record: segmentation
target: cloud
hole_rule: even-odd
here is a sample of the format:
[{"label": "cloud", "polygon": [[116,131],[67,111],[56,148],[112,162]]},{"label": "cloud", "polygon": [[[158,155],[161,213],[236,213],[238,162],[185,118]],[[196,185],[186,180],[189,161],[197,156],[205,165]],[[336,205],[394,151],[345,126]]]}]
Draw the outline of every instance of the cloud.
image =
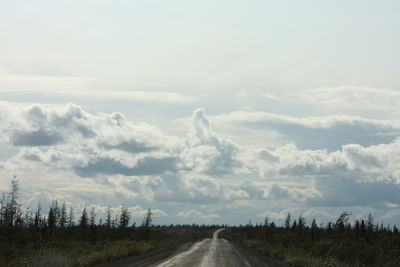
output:
[{"label": "cloud", "polygon": [[165,176],[162,178],[164,182],[162,187],[156,190],[154,196],[155,200],[162,202],[170,202],[193,203],[202,204],[219,203],[225,200],[224,189],[222,182],[213,178],[205,176],[201,176],[194,174],[186,173],[181,175]]},{"label": "cloud", "polygon": [[216,136],[212,130],[209,122],[205,114],[204,109],[201,108],[194,111],[190,121],[190,127],[185,149],[182,156],[185,166],[190,169],[195,169],[197,172],[209,174],[220,175],[232,172],[236,168],[240,168],[241,166],[240,162],[235,158],[238,150],[237,146],[230,141]]},{"label": "cloud", "polygon": [[240,184],[239,187],[240,190],[246,192],[247,196],[250,198],[255,199],[259,199],[263,198],[264,194],[264,190],[263,190],[258,187],[251,181],[247,179]]},{"label": "cloud", "polygon": [[318,196],[309,198],[309,202],[311,205],[326,206],[336,206],[340,207],[347,206],[375,206],[380,204],[391,203],[400,204],[400,184],[395,184],[387,182],[359,182],[349,179],[338,177],[330,177],[332,178],[318,179],[315,180],[315,189],[321,194]]},{"label": "cloud", "polygon": [[[180,210],[178,218],[212,218],[217,214],[223,219],[224,210],[217,208],[226,207],[235,212],[243,212],[241,204],[248,203],[246,213],[262,214],[261,204],[275,208],[273,212],[281,213],[283,205],[293,205],[306,211],[306,208],[381,207],[388,209],[400,204],[399,194],[400,172],[398,165],[400,158],[400,139],[376,145],[344,144],[338,150],[318,149],[304,149],[292,143],[274,147],[248,147],[240,146],[216,134],[203,109],[196,109],[190,118],[187,137],[168,136],[152,125],[132,122],[119,112],[92,114],[75,105],[30,105],[20,104],[16,106],[0,101],[1,141],[17,151],[0,162],[2,173],[17,170],[41,185],[34,190],[49,192],[50,197],[72,201],[77,199],[87,203],[116,203],[115,198],[133,204],[143,206],[159,205],[171,215]],[[396,130],[396,122],[347,117],[331,117],[289,122],[307,128],[330,129],[338,123],[370,124],[377,128]],[[213,206],[212,212],[197,214],[198,209]],[[243,121],[248,115],[239,114],[238,121]],[[28,202],[32,203],[40,197],[35,195]],[[171,207],[187,207],[183,210],[176,208],[171,213]],[[213,122],[219,124],[214,116]]]},{"label": "cloud", "polygon": [[123,114],[116,112],[109,114],[91,114],[84,111],[78,106],[70,104],[65,107],[60,106],[50,107],[39,105],[32,105],[17,109],[3,102],[2,110],[13,110],[13,116],[4,118],[4,138],[12,141],[15,146],[36,147],[48,147],[42,149],[40,153],[57,155],[52,161],[48,155],[46,164],[54,164],[57,159],[70,164],[70,168],[77,174],[84,177],[96,176],[101,174],[108,175],[121,174],[129,176],[142,175],[157,175],[169,172],[174,173],[179,170],[183,170],[210,175],[221,175],[232,172],[236,168],[240,167],[240,162],[235,158],[238,148],[232,142],[218,137],[213,133],[203,110],[196,110],[193,114],[188,137],[184,140],[164,135],[156,128],[150,125],[142,123],[132,123],[126,120]]},{"label": "cloud", "polygon": [[294,186],[282,185],[274,183],[275,184],[270,185],[266,191],[266,197],[270,199],[289,199],[298,202],[306,203],[307,202],[311,199],[319,197],[321,193],[317,190],[313,188],[309,188],[304,186]]},{"label": "cloud", "polygon": [[316,88],[308,89],[294,95],[289,95],[287,97],[300,99],[321,106],[345,109],[356,109],[390,110],[398,105],[400,98],[400,91],[383,88],[362,87],[350,86],[342,86],[340,87]]},{"label": "cloud", "polygon": [[98,144],[105,149],[107,150],[114,149],[123,151],[131,153],[139,153],[148,152],[152,151],[157,150],[157,147],[153,147],[149,144],[143,143],[139,143],[139,142],[135,140],[131,140],[129,141],[121,141],[121,142],[117,144],[112,144],[102,143]]},{"label": "cloud", "polygon": [[212,219],[219,218],[221,217],[217,214],[211,213],[203,213],[199,211],[195,210],[191,209],[193,210],[188,210],[179,212],[177,215],[179,217],[191,218],[196,219],[194,218],[208,219]]},{"label": "cloud", "polygon": [[177,159],[172,157],[162,158],[155,158],[151,157],[143,158],[138,159],[136,165],[131,167],[113,158],[104,157],[102,158],[96,158],[94,162],[89,162],[84,166],[74,166],[73,168],[76,173],[81,176],[86,177],[95,176],[99,174],[113,175],[118,174],[122,174],[128,176],[151,175],[157,175],[162,174],[169,171],[175,171],[176,167]]},{"label": "cloud", "polygon": [[323,149],[336,150],[340,149],[342,145],[349,144],[359,144],[364,146],[368,146],[376,144],[389,143],[395,140],[400,134],[400,122],[393,120],[383,120],[369,119],[356,116],[342,115],[334,115],[322,117],[308,117],[304,118],[281,115],[264,112],[238,111],[227,114],[213,116],[209,117],[212,122],[220,126],[224,126],[229,131],[234,131],[238,129],[244,129],[260,131],[262,133],[271,135],[274,133],[278,133],[281,142],[294,143],[301,148],[306,149]]},{"label": "cloud", "polygon": [[93,79],[89,77],[73,76],[50,76],[42,75],[22,74],[5,71],[0,69],[0,82],[1,86],[0,93],[3,97],[17,96],[18,98],[32,96],[34,91],[36,95],[43,95],[47,97],[62,97],[85,98],[105,100],[122,100],[130,102],[135,102],[150,103],[148,102],[171,104],[190,104],[198,101],[197,97],[176,92],[131,90],[107,90],[94,88]]},{"label": "cloud", "polygon": [[[252,173],[256,173],[268,180],[281,181],[268,185],[265,191],[265,197],[273,200],[287,199],[313,206],[350,206],[354,205],[365,206],[382,205],[386,203],[396,204],[400,203],[399,194],[399,172],[397,163],[400,157],[399,140],[392,143],[366,147],[354,144],[344,145],[341,151],[330,152],[326,150],[300,150],[293,144],[274,149],[257,149],[246,155],[242,155],[242,160]],[[292,180],[293,184],[282,184],[282,181]],[[266,158],[260,155],[267,155]]]},{"label": "cloud", "polygon": [[54,133],[47,132],[43,130],[36,130],[38,131],[26,132],[22,132],[16,131],[14,134],[12,142],[13,142],[13,145],[18,146],[49,146],[57,144],[64,142],[63,138],[62,138],[61,134],[57,133],[58,132]]}]

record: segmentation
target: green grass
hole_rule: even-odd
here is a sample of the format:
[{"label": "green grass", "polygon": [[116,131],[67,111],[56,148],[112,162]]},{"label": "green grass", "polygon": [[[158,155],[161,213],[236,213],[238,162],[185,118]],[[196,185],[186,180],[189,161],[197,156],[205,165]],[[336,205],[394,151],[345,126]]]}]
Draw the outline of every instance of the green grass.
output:
[{"label": "green grass", "polygon": [[89,266],[95,263],[108,261],[127,256],[141,254],[145,253],[154,248],[168,245],[168,242],[158,242],[154,241],[150,242],[144,241],[120,240],[118,241],[101,241],[94,245],[92,245],[86,242],[56,242],[50,243],[45,247],[38,249],[34,249],[32,244],[27,244],[22,247],[20,246],[16,249],[2,251],[0,257],[0,266]]},{"label": "green grass", "polygon": [[275,244],[265,241],[253,239],[247,239],[243,240],[244,244],[258,251],[264,255],[280,259],[290,266],[297,267],[355,267],[359,265],[350,265],[339,261],[331,257],[322,257],[314,256],[305,250],[290,246],[286,246]]},{"label": "green grass", "polygon": [[[373,255],[372,251],[364,248],[358,243],[355,247],[350,244],[345,243],[345,245],[339,244],[335,244],[329,241],[321,241],[313,243],[313,246],[307,249],[300,246],[292,245],[285,243],[271,242],[255,239],[243,239],[242,242],[246,245],[258,251],[264,255],[280,259],[290,266],[297,267],[353,267],[376,266],[391,267],[400,266],[400,257],[381,257],[378,259],[371,265],[368,258],[368,254]],[[364,261],[358,261],[357,258],[362,258]],[[399,254],[400,252],[391,252]],[[345,256],[338,257],[343,254]],[[390,252],[386,251],[387,255]]]}]

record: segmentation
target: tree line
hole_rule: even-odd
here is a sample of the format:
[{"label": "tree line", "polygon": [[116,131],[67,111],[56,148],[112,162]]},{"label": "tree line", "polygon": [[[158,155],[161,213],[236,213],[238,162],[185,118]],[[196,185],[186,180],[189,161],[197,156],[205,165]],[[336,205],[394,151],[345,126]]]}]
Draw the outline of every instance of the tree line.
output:
[{"label": "tree line", "polygon": [[55,199],[51,204],[47,214],[43,214],[40,202],[35,212],[28,209],[22,211],[22,205],[18,202],[19,192],[19,181],[15,176],[11,182],[11,187],[9,193],[3,193],[0,202],[0,241],[7,241],[11,243],[22,243],[31,241],[38,242],[44,242],[50,240],[60,239],[65,240],[71,239],[78,240],[88,240],[94,243],[98,240],[115,240],[124,237],[128,237],[134,239],[149,239],[151,234],[152,218],[152,210],[148,209],[141,225],[137,226],[132,222],[132,216],[127,207],[122,206],[119,213],[113,214],[111,207],[108,207],[104,221],[101,217],[98,221],[97,215],[93,207],[89,210],[85,207],[80,214],[76,216],[72,207],[67,207],[65,202],[60,203]]},{"label": "tree line", "polygon": [[[154,225],[152,211],[148,209],[141,224],[137,225],[133,221],[132,215],[126,206],[122,206],[119,212],[115,213],[111,207],[107,209],[104,218],[98,218],[94,208],[85,208],[77,215],[72,207],[67,207],[66,203],[59,203],[56,199],[51,203],[47,213],[43,214],[40,202],[35,211],[27,209],[23,212],[22,205],[18,202],[19,196],[19,182],[15,176],[11,181],[10,192],[2,194],[0,201],[0,244],[7,244],[16,247],[21,247],[31,243],[33,249],[51,247],[58,242],[68,243],[77,241],[95,245],[101,241],[110,241],[121,240],[161,242],[175,240],[196,240],[211,236],[214,230],[222,227],[227,229],[221,235],[234,242],[240,241],[268,255],[284,259],[290,257],[290,253],[304,257],[294,266],[312,266],[309,262],[329,258],[339,262],[328,266],[400,266],[400,234],[396,225],[391,226],[376,222],[371,214],[365,219],[360,219],[350,222],[350,212],[344,212],[334,221],[326,223],[318,223],[314,218],[309,224],[301,215],[295,218],[289,213],[281,226],[266,218],[263,223],[234,226],[220,225]],[[319,262],[316,266],[326,266]]]},{"label": "tree line", "polygon": [[[357,219],[353,222],[350,222],[351,213],[347,212],[342,212],[336,220],[326,223],[317,223],[314,218],[308,225],[305,218],[301,216],[295,219],[288,213],[283,225],[278,227],[273,221],[271,223],[267,217],[263,224],[251,224],[229,227],[223,234],[225,237],[233,240],[240,240],[248,245],[253,247],[268,255],[281,258],[296,266],[400,266],[400,236],[399,231],[396,225],[391,226],[380,223],[376,223],[373,216],[370,213],[366,219]],[[330,259],[334,262],[327,263],[322,261],[317,264],[313,265],[319,259]]]}]

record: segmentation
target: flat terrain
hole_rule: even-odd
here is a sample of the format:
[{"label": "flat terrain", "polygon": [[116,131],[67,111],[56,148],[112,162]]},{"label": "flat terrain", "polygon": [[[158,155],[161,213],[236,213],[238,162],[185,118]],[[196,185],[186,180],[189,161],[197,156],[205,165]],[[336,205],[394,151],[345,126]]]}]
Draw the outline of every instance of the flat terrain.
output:
[{"label": "flat terrain", "polygon": [[237,267],[241,266],[252,267],[264,266],[273,267],[282,267],[287,265],[278,260],[261,255],[249,248],[244,247],[238,244],[229,242],[225,239],[218,238],[218,234],[225,229],[220,229],[215,231],[212,238],[207,238],[195,243],[187,243],[173,248],[161,249],[152,251],[143,255],[130,257],[107,263],[96,265],[100,267],[123,266],[133,266],[137,267],[141,266],[164,267],[225,267]]}]

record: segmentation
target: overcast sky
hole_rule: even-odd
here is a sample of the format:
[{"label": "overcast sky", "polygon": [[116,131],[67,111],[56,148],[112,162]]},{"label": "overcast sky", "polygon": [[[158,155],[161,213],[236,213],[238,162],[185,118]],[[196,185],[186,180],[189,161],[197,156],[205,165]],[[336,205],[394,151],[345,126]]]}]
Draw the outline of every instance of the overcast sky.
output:
[{"label": "overcast sky", "polygon": [[100,214],[110,205],[118,210],[122,204],[129,207],[138,222],[147,207],[155,210],[155,223],[225,223],[236,224],[263,221],[266,216],[280,223],[290,211],[295,218],[301,214],[310,222],[313,217],[322,222],[335,219],[341,211],[351,211],[353,218],[365,218],[371,212],[379,222],[400,224],[400,52],[400,2],[396,0],[291,0],[277,1],[201,0],[124,0],[12,1],[0,0],[0,192],[7,190],[14,172],[21,181],[21,202],[33,209],[40,200],[44,207],[53,199],[66,202],[78,210],[85,206],[94,206]]}]

